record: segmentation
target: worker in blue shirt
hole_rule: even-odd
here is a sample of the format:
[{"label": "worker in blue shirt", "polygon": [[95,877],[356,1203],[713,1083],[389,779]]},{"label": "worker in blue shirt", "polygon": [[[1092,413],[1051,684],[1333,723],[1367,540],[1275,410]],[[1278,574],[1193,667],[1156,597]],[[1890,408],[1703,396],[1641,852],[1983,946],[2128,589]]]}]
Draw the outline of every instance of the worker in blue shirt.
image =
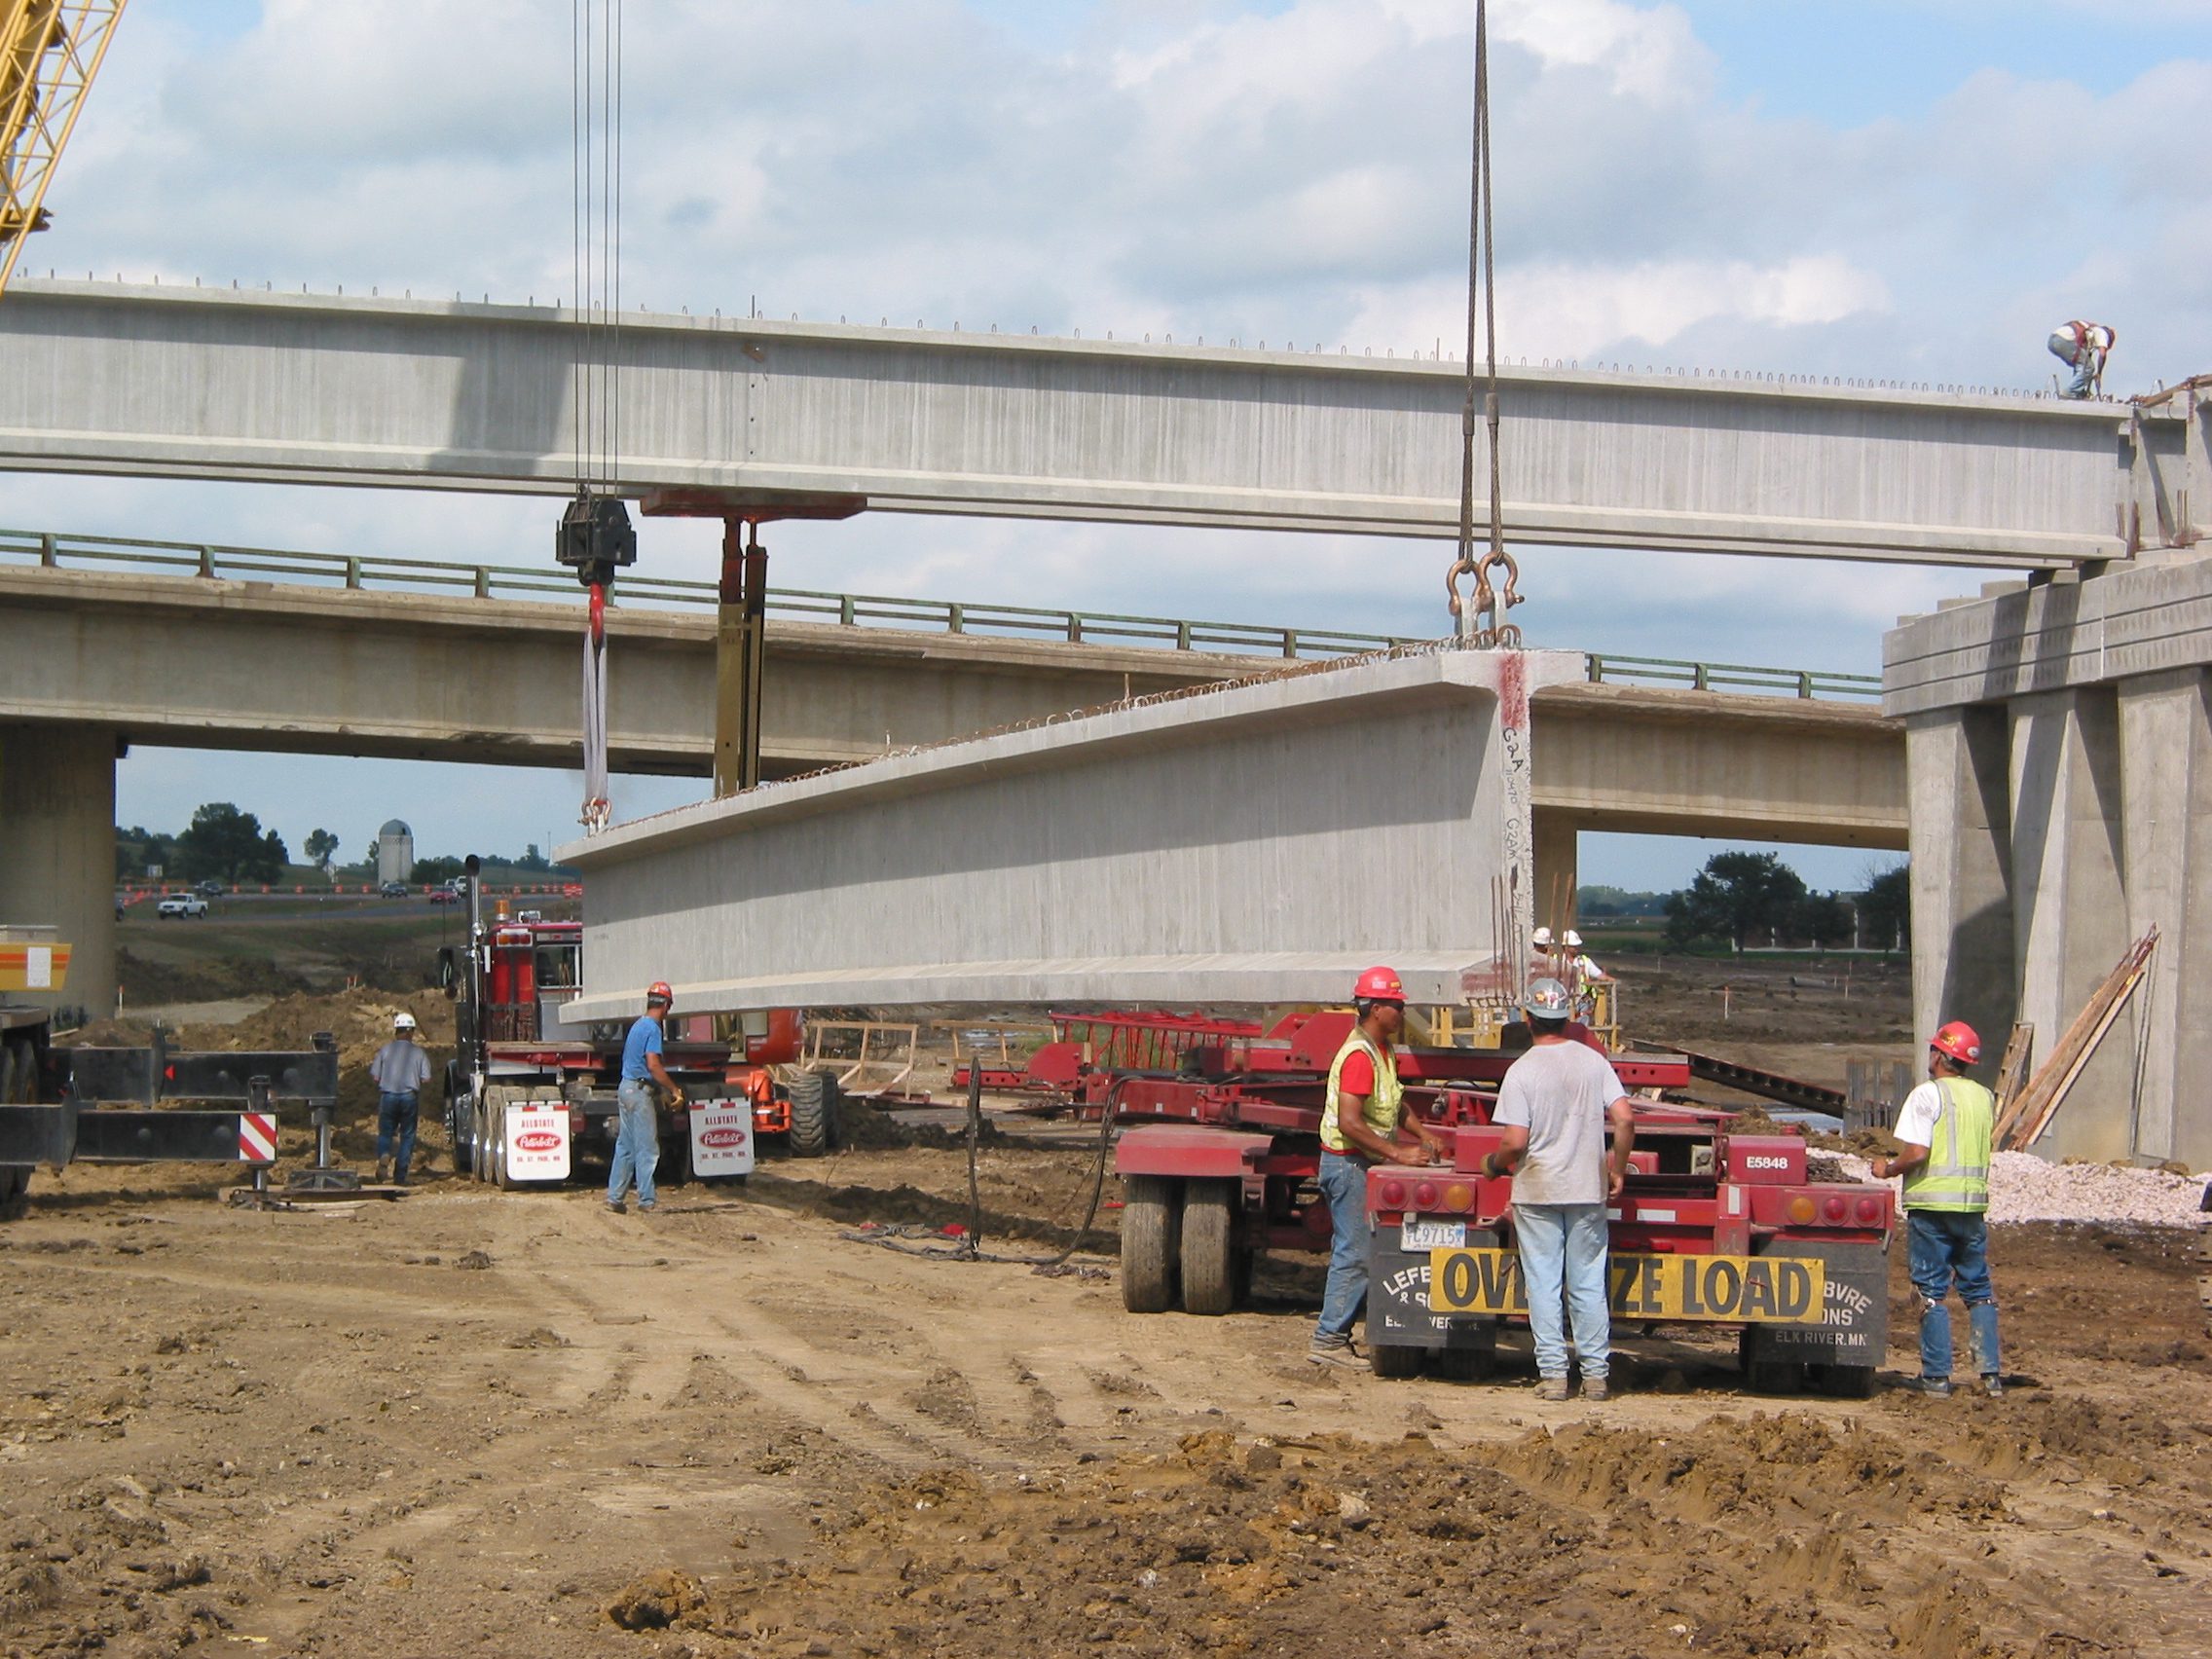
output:
[{"label": "worker in blue shirt", "polygon": [[634,1022],[625,1039],[618,1092],[619,1126],[607,1196],[608,1208],[623,1214],[625,1194],[634,1174],[642,1213],[656,1209],[653,1176],[659,1152],[654,1097],[656,1088],[666,1095],[672,1108],[683,1105],[685,1094],[671,1079],[663,1063],[662,1022],[672,1006],[673,994],[667,982],[657,981],[647,988],[645,1013]]}]

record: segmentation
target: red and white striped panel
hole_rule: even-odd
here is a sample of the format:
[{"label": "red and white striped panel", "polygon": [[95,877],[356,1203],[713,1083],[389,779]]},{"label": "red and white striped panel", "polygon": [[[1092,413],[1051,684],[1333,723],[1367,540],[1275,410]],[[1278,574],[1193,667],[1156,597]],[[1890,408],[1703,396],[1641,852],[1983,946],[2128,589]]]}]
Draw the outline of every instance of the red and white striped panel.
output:
[{"label": "red and white striped panel", "polygon": [[277,1138],[276,1120],[275,1114],[240,1113],[239,1120],[239,1156],[240,1161],[250,1163],[271,1163],[276,1161]]}]

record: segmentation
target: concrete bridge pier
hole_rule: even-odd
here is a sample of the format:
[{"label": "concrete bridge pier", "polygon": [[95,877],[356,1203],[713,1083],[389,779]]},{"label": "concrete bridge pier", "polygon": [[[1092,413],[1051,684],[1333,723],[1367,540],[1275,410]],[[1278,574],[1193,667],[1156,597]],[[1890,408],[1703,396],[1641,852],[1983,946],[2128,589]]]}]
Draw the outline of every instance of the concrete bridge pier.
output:
[{"label": "concrete bridge pier", "polygon": [[1993,1062],[2014,1018],[2033,1022],[2038,1065],[2134,940],[2156,924],[2161,939],[2148,980],[2114,1026],[2037,1150],[2049,1157],[2134,1158],[2212,1164],[2212,1098],[2200,1086],[2212,1065],[2212,1029],[2193,1014],[2212,954],[2212,559],[2184,557],[1991,595],[1902,622],[1886,640],[1885,712],[1906,719],[1913,902],[1915,1027],[1922,1038],[1948,1017],[1973,1022]]},{"label": "concrete bridge pier", "polygon": [[1574,817],[1562,811],[1538,808],[1532,813],[1532,833],[1535,922],[1560,930],[1576,925],[1576,895],[1578,883],[1578,826]]},{"label": "concrete bridge pier", "polygon": [[54,1002],[82,1006],[95,1018],[112,1012],[117,985],[116,929],[113,909],[116,732],[112,727],[74,724],[35,726],[0,725],[0,920],[18,925],[54,924],[74,949],[66,986]]}]

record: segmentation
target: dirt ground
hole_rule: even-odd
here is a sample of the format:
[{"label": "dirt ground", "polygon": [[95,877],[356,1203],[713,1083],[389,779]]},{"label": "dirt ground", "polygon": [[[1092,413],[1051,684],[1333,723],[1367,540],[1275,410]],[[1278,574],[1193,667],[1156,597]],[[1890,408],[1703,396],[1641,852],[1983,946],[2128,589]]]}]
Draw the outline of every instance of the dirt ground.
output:
[{"label": "dirt ground", "polygon": [[[1524,1343],[1509,1339],[1498,1380],[1478,1385],[1319,1372],[1302,1360],[1320,1277],[1311,1263],[1271,1260],[1254,1309],[1218,1319],[1123,1312],[1109,1232],[1062,1272],[911,1255],[844,1237],[865,1222],[937,1226],[967,1217],[966,1161],[951,1151],[884,1144],[812,1163],[768,1162],[747,1187],[669,1189],[656,1215],[612,1215],[587,1189],[509,1195],[437,1176],[407,1199],[267,1216],[223,1208],[197,1172],[79,1169],[38,1177],[28,1217],[0,1230],[0,1650],[10,1655],[255,1650],[276,1654],[986,1655],[1079,1652],[1383,1655],[2175,1655],[2212,1652],[2212,1381],[2186,1234],[2007,1228],[1996,1245],[2011,1391],[1930,1402],[1884,1382],[1870,1402],[1741,1395],[1730,1344],[1684,1328],[1624,1333],[1611,1404],[1538,1406]],[[1056,1253],[1089,1192],[1087,1149],[993,1143],[981,1161],[986,1253]],[[1901,1264],[1893,1283],[1893,1332],[1908,1332]]]}]

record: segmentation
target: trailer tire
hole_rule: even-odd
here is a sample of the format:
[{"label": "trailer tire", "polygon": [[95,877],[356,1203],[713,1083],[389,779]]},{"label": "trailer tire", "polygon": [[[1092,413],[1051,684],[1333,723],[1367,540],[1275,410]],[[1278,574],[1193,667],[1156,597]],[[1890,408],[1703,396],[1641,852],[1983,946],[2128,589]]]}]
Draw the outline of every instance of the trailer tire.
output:
[{"label": "trailer tire", "polygon": [[1425,1349],[1412,1346],[1389,1344],[1377,1345],[1370,1343],[1368,1351],[1371,1371],[1379,1379],[1394,1381],[1412,1379],[1419,1374]]},{"label": "trailer tire", "polygon": [[1183,1190],[1179,1274],[1183,1309],[1189,1313],[1213,1317],[1229,1312],[1235,1302],[1235,1183],[1219,1179],[1186,1181]]},{"label": "trailer tire", "polygon": [[830,1148],[835,1132],[833,1125],[836,1112],[836,1084],[833,1074],[827,1071],[802,1071],[793,1076],[785,1086],[791,1112],[791,1124],[787,1141],[793,1158],[820,1158]]},{"label": "trailer tire", "polygon": [[480,1095],[471,1102],[470,1117],[471,1172],[478,1183],[484,1184],[490,1181],[490,1144],[486,1128],[487,1107]]},{"label": "trailer tire", "polygon": [[1121,1230],[1122,1284],[1125,1310],[1135,1313],[1155,1313],[1166,1311],[1173,1304],[1181,1220],[1181,1184],[1165,1176],[1143,1175],[1126,1178]]},{"label": "trailer tire", "polygon": [[1486,1347],[1446,1347],[1438,1354],[1438,1371],[1445,1380],[1460,1383],[1474,1383],[1486,1381],[1492,1373],[1495,1350]]},{"label": "trailer tire", "polygon": [[1758,1358],[1757,1327],[1747,1327],[1739,1337],[1739,1359],[1744,1387],[1749,1391],[1761,1394],[1797,1394],[1805,1392],[1808,1369],[1804,1361]]},{"label": "trailer tire", "polygon": [[684,1186],[693,1180],[690,1138],[687,1132],[673,1136],[661,1141],[655,1170],[656,1185]]},{"label": "trailer tire", "polygon": [[444,1118],[454,1163],[454,1172],[458,1177],[470,1173],[473,1161],[473,1109],[459,1063],[450,1061],[445,1070]]},{"label": "trailer tire", "polygon": [[1872,1398],[1876,1378],[1876,1367],[1823,1363],[1810,1368],[1813,1382],[1825,1393],[1840,1398],[1862,1400]]}]

